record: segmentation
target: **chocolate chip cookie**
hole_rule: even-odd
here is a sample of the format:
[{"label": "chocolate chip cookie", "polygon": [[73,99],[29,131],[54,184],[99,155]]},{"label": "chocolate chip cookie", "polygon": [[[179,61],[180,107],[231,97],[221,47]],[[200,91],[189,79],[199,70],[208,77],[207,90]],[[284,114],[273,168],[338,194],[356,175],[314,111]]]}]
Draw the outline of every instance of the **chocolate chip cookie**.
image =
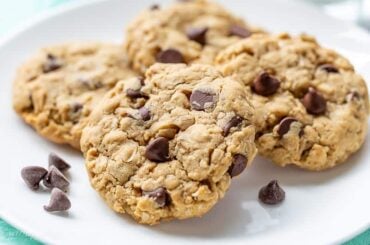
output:
[{"label": "chocolate chip cookie", "polygon": [[241,39],[249,37],[252,33],[261,32],[261,29],[249,26],[242,20],[234,16],[218,4],[202,0],[194,0],[192,1],[179,1],[167,7],[158,6],[149,9],[141,14],[128,26],[126,36],[126,43],[125,47],[131,61],[133,68],[140,72],[144,72],[150,66],[156,62],[165,63],[198,63],[211,64],[219,51],[231,44]]},{"label": "chocolate chip cookie", "polygon": [[369,100],[366,85],[361,76],[356,73],[353,67],[346,58],[331,50],[322,47],[311,37],[303,35],[298,37],[292,37],[286,34],[276,35],[255,35],[228,48],[217,57],[217,63],[223,74],[230,76],[246,85],[252,94],[252,102],[256,110],[256,141],[259,152],[281,166],[292,164],[308,170],[321,170],[333,167],[337,164],[344,161],[361,147],[367,132],[367,121],[369,109]]},{"label": "chocolate chip cookie", "polygon": [[88,125],[83,131],[81,142],[91,183],[114,211],[121,213],[127,213],[135,218],[138,222],[152,225],[168,219],[182,219],[201,216],[211,209],[225,194],[232,178],[239,175],[252,161],[256,153],[256,149],[254,141],[255,129],[252,124],[254,113],[253,108],[250,104],[248,91],[239,83],[230,78],[225,78],[212,67],[207,65],[156,64],[147,70],[145,78],[133,78],[120,82],[111,90],[94,110],[90,117]]},{"label": "chocolate chip cookie", "polygon": [[119,45],[96,43],[81,43],[71,43],[56,45],[42,49],[19,68],[14,84],[13,97],[13,105],[16,112],[41,135],[56,143],[66,143],[78,149],[82,129],[92,109],[105,93],[119,81],[136,75],[128,66],[126,56]]}]

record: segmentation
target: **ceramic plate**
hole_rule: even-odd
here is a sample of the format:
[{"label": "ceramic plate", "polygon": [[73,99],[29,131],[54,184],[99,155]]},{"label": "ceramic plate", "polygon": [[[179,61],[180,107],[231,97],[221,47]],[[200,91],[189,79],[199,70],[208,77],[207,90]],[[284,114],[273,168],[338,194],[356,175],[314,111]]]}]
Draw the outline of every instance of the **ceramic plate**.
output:
[{"label": "ceramic plate", "polygon": [[[370,226],[370,197],[369,193],[370,181],[370,169],[369,136],[361,150],[344,164],[332,170],[318,173],[307,172],[294,168],[280,168],[261,158],[256,159],[253,166],[234,182],[225,198],[220,202],[205,217],[181,221],[175,221],[151,227],[136,224],[131,218],[118,215],[110,210],[90,187],[81,154],[69,148],[53,144],[40,137],[13,112],[11,102],[11,86],[17,66],[27,57],[44,45],[66,41],[81,40],[96,40],[122,42],[124,26],[141,10],[152,4],[152,0],[129,1],[112,0],[108,1],[91,1],[67,6],[22,26],[14,33],[0,42],[0,147],[1,151],[0,174],[0,216],[18,228],[43,242],[56,244],[73,244],[77,242],[84,244],[177,244],[277,244],[324,244],[340,242],[349,239]],[[288,31],[294,33],[306,32],[315,35],[323,45],[330,47],[349,57],[359,72],[370,82],[370,36],[364,31],[350,24],[331,19],[312,7],[304,5],[297,1],[279,0],[261,0],[257,1],[225,0],[222,3],[237,14],[251,22],[265,27],[272,32]],[[48,152],[56,152],[72,164],[70,196],[73,206],[68,215],[53,215],[45,212],[42,207],[49,200],[49,193],[42,192],[34,193],[28,190],[20,177],[20,169],[24,166],[33,164],[46,166]],[[258,189],[272,179],[279,179],[286,191],[286,200],[281,206],[267,207],[260,204],[257,199]],[[155,1],[165,5],[168,1]]]}]

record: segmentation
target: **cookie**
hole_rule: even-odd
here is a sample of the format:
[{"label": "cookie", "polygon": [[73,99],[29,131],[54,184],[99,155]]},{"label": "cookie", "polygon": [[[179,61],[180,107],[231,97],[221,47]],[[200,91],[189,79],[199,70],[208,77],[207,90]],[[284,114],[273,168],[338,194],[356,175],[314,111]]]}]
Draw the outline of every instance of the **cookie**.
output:
[{"label": "cookie", "polygon": [[41,50],[19,68],[15,79],[13,93],[13,106],[15,110],[26,122],[36,129],[39,134],[56,143],[66,143],[78,149],[82,130],[92,109],[105,93],[119,81],[136,75],[128,66],[127,59],[119,45],[98,43],[81,42],[79,43],[68,43],[47,47]]},{"label": "cookie", "polygon": [[281,166],[293,164],[305,169],[317,171],[333,167],[342,162],[359,149],[363,143],[367,132],[367,121],[369,109],[369,100],[366,85],[361,76],[357,74],[348,60],[334,51],[322,47],[311,37],[304,35],[296,37],[292,37],[286,34],[279,35],[256,35],[229,47],[218,56],[216,63],[224,75],[230,76],[246,85],[252,94],[252,102],[256,110],[256,142],[259,153]]},{"label": "cookie", "polygon": [[218,52],[222,49],[235,42],[248,37],[255,32],[261,32],[259,28],[252,27],[244,23],[244,21],[234,16],[219,5],[215,3],[202,0],[195,0],[191,1],[179,1],[167,7],[159,7],[151,8],[141,14],[128,26],[126,34],[126,42],[125,47],[133,67],[133,68],[142,73],[149,67],[156,62],[165,63],[196,63],[211,64]]},{"label": "cookie", "polygon": [[119,82],[105,97],[92,113],[87,127],[83,130],[81,144],[86,160],[86,165],[92,185],[114,211],[129,214],[140,223],[153,225],[161,221],[175,218],[180,219],[201,216],[211,209],[225,194],[230,184],[231,178],[241,174],[254,158],[256,151],[254,140],[255,129],[252,124],[254,111],[248,100],[249,96],[241,84],[229,78],[224,78],[213,67],[206,65],[187,66],[182,64],[156,64],[147,70],[145,80],[134,78]]}]

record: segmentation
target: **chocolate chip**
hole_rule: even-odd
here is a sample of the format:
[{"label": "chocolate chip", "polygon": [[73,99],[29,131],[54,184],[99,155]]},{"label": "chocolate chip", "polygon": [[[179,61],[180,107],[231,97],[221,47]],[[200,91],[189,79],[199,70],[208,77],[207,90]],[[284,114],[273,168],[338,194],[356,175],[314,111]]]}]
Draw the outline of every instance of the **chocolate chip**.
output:
[{"label": "chocolate chip", "polygon": [[155,10],[159,10],[160,8],[161,7],[157,4],[154,4],[150,6],[150,10],[154,11]]},{"label": "chocolate chip", "polygon": [[81,103],[77,102],[73,104],[71,108],[71,110],[73,113],[77,113],[81,111],[83,109],[83,105]]},{"label": "chocolate chip", "polygon": [[244,155],[240,154],[235,154],[233,158],[233,162],[228,171],[231,177],[234,177],[239,175],[243,172],[247,165],[247,159]]},{"label": "chocolate chip", "polygon": [[243,119],[243,118],[239,116],[236,116],[232,117],[230,121],[226,123],[226,124],[223,128],[223,136],[225,136],[225,137],[229,134],[230,130],[232,127],[236,127],[240,125],[242,123]]},{"label": "chocolate chip", "polygon": [[43,72],[46,73],[54,71],[58,69],[62,66],[62,64],[58,58],[51,54],[48,54],[47,57],[46,63],[44,63],[43,68]]},{"label": "chocolate chip", "polygon": [[158,137],[152,141],[147,145],[145,154],[146,158],[152,161],[157,162],[165,162],[169,160],[169,140],[163,137]]},{"label": "chocolate chip", "polygon": [[279,185],[277,181],[278,180],[273,180],[265,186],[260,189],[259,194],[259,200],[264,203],[272,205],[277,204],[281,202],[285,199],[285,192]]},{"label": "chocolate chip", "polygon": [[161,187],[151,191],[145,191],[144,190],[143,195],[150,197],[148,198],[153,198],[156,203],[157,203],[159,207],[163,207],[167,205],[169,202],[169,196],[165,188]]},{"label": "chocolate chip", "polygon": [[271,76],[266,72],[263,72],[258,75],[258,77],[254,80],[253,85],[253,90],[258,94],[264,96],[268,96],[273,94],[277,91],[280,86],[280,81],[275,78]]},{"label": "chocolate chip", "polygon": [[31,166],[27,167],[24,167],[21,171],[21,176],[29,188],[36,190],[39,188],[39,184],[42,179],[44,178],[47,173],[47,171],[45,168],[37,166]]},{"label": "chocolate chip", "polygon": [[164,50],[158,53],[156,57],[156,61],[160,63],[184,63],[184,58],[182,54],[177,50],[175,49],[166,49],[168,50]]},{"label": "chocolate chip", "polygon": [[46,175],[43,180],[43,184],[47,187],[49,188],[53,188],[55,187],[60,189],[66,192],[69,185],[69,182],[65,176],[54,166],[51,166],[49,169],[48,173]]},{"label": "chocolate chip", "polygon": [[293,122],[297,122],[298,120],[292,117],[285,117],[284,119],[280,121],[278,131],[277,129],[277,134],[278,132],[279,136],[282,136],[289,132],[290,128],[290,126]]},{"label": "chocolate chip", "polygon": [[139,110],[139,113],[142,119],[142,120],[146,121],[150,120],[151,116],[149,109],[145,107],[141,107]]},{"label": "chocolate chip", "polygon": [[312,114],[317,115],[324,113],[326,110],[326,101],[323,96],[322,96],[313,88],[309,88],[308,92],[305,94],[302,100],[302,102],[308,113]]},{"label": "chocolate chip", "polygon": [[192,109],[199,111],[214,107],[216,98],[215,99],[215,94],[208,92],[198,90],[194,90],[191,94],[190,99]]},{"label": "chocolate chip", "polygon": [[229,31],[230,35],[235,36],[241,37],[242,38],[246,38],[250,36],[251,34],[251,32],[245,28],[239,25],[231,25],[229,29]]},{"label": "chocolate chip", "polygon": [[55,166],[58,170],[63,171],[68,170],[71,166],[65,161],[57,155],[54,153],[50,153],[49,156],[48,160],[49,168],[52,166]]},{"label": "chocolate chip", "polygon": [[135,90],[135,89],[128,88],[126,91],[127,96],[131,98],[132,99],[142,98],[146,98],[148,97],[139,90]]},{"label": "chocolate chip", "polygon": [[336,67],[330,64],[324,64],[320,66],[319,65],[319,69],[325,70],[326,72],[331,73],[338,73],[339,71]]},{"label": "chocolate chip", "polygon": [[57,188],[53,188],[51,194],[50,200],[48,205],[44,205],[44,210],[48,211],[49,212],[66,211],[70,209],[71,207],[71,203],[69,199],[65,193],[59,189]]},{"label": "chocolate chip", "polygon": [[208,30],[208,28],[206,27],[202,27],[200,28],[189,28],[186,33],[188,38],[193,41],[197,42],[202,45],[205,45],[206,43],[206,34]]},{"label": "chocolate chip", "polygon": [[347,99],[349,101],[359,100],[361,96],[360,95],[357,91],[353,91],[348,94]]}]

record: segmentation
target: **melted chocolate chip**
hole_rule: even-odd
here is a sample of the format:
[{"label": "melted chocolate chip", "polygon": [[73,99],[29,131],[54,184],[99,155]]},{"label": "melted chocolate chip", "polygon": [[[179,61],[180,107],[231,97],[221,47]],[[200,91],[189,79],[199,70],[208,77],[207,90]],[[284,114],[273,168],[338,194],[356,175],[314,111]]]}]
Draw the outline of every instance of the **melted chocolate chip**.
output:
[{"label": "melted chocolate chip", "polygon": [[126,91],[127,96],[131,98],[132,99],[142,98],[146,98],[148,97],[139,90],[135,90],[135,89],[128,88]]},{"label": "melted chocolate chip", "polygon": [[228,171],[231,177],[234,177],[239,175],[243,172],[247,165],[248,160],[247,159],[244,155],[239,154],[235,154],[233,158],[233,162]]},{"label": "melted chocolate chip", "polygon": [[67,179],[55,166],[51,166],[48,172],[44,178],[43,181],[43,183],[46,187],[51,188],[55,188],[53,187],[60,189],[66,192],[69,185],[69,181]]},{"label": "melted chocolate chip", "polygon": [[47,173],[47,171],[45,168],[37,166],[31,166],[27,167],[24,167],[21,171],[21,176],[27,185],[27,186],[33,190],[37,190],[39,188],[39,184],[42,179],[44,178]]},{"label": "melted chocolate chip", "polygon": [[258,94],[264,96],[268,96],[273,94],[277,91],[280,86],[280,81],[275,78],[271,76],[266,72],[263,72],[258,75],[258,77],[254,80],[253,85],[253,90]]},{"label": "melted chocolate chip", "polygon": [[58,69],[62,66],[61,62],[54,55],[50,54],[48,54],[47,57],[47,59],[43,66],[43,71],[44,73],[48,73],[54,71]]},{"label": "melted chocolate chip", "polygon": [[319,69],[325,70],[326,72],[331,73],[338,73],[339,71],[336,67],[330,64],[324,64],[320,66],[319,65]]},{"label": "melted chocolate chip", "polygon": [[326,101],[323,96],[320,95],[315,89],[311,88],[309,88],[308,92],[305,94],[302,100],[302,103],[306,109],[308,113],[315,115],[319,115],[325,113],[326,109]]},{"label": "melted chocolate chip", "polygon": [[195,90],[191,93],[190,100],[192,109],[199,111],[206,110],[204,109],[212,108],[215,106],[216,98],[215,94],[212,93],[199,90]]},{"label": "melted chocolate chip", "polygon": [[145,107],[141,107],[139,110],[139,113],[142,119],[142,120],[146,121],[150,120],[151,116],[149,109]]},{"label": "melted chocolate chip", "polygon": [[243,118],[239,116],[235,116],[233,117],[232,117],[230,121],[226,123],[226,124],[223,128],[223,136],[225,137],[229,134],[230,130],[232,127],[236,127],[240,125],[242,123],[243,119]]},{"label": "melted chocolate chip", "polygon": [[52,166],[55,166],[58,170],[63,171],[68,170],[71,166],[65,161],[57,155],[54,153],[50,153],[48,158],[49,168]]},{"label": "melted chocolate chip", "polygon": [[208,28],[207,27],[204,27],[200,28],[192,28],[188,29],[186,34],[190,41],[191,40],[197,42],[202,45],[205,45],[206,43],[206,34],[208,30]]},{"label": "melted chocolate chip", "polygon": [[298,120],[292,117],[285,117],[284,119],[280,121],[278,131],[277,129],[277,134],[278,132],[279,136],[282,136],[289,132],[290,128],[290,126],[293,122],[297,122]]},{"label": "melted chocolate chip", "polygon": [[242,38],[246,38],[250,36],[251,36],[251,32],[245,28],[239,25],[231,25],[229,31],[230,35],[235,36],[241,37]]},{"label": "melted chocolate chip", "polygon": [[157,203],[159,207],[163,207],[169,204],[170,198],[169,200],[169,196],[165,188],[161,187],[151,191],[143,191],[143,195],[150,197],[148,198],[153,198],[156,203]]},{"label": "melted chocolate chip", "polygon": [[164,50],[158,53],[156,57],[156,61],[160,63],[184,63],[184,58],[182,54],[177,50],[175,49],[166,49],[168,50]]},{"label": "melted chocolate chip", "polygon": [[69,199],[65,193],[59,189],[57,188],[53,188],[52,190],[50,199],[49,204],[44,206],[44,209],[49,212],[66,211],[70,209],[71,207],[71,203]]},{"label": "melted chocolate chip", "polygon": [[145,154],[146,158],[154,162],[165,162],[169,160],[169,140],[163,137],[158,137],[152,141],[147,145]]},{"label": "melted chocolate chip", "polygon": [[264,203],[266,204],[273,205],[277,204],[281,202],[285,199],[285,192],[279,185],[277,181],[278,180],[273,180],[265,186],[260,189],[259,194],[259,200]]}]

